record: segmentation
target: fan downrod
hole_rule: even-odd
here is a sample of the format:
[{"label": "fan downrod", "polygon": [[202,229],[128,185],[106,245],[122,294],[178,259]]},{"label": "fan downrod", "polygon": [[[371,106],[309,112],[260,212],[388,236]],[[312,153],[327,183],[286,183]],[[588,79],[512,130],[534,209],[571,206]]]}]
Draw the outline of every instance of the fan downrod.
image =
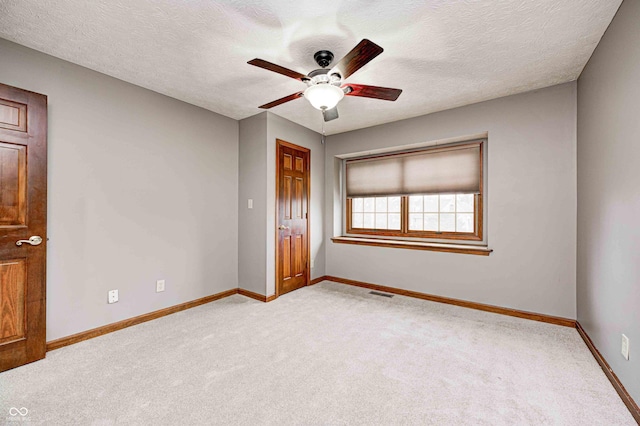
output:
[{"label": "fan downrod", "polygon": [[314,54],[314,58],[316,62],[321,68],[325,68],[330,65],[334,57],[333,53],[327,50],[322,50],[320,51],[319,51]]}]

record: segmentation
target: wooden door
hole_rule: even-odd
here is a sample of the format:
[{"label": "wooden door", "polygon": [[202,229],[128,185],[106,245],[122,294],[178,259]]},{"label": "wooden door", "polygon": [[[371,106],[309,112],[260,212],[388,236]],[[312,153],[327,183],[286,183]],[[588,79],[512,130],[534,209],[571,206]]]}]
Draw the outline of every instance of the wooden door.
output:
[{"label": "wooden door", "polygon": [[295,290],[309,284],[309,220],[310,150],[277,139],[277,179],[276,192],[277,218],[276,296]]},{"label": "wooden door", "polygon": [[46,345],[45,311],[46,303],[45,269],[46,233],[47,100],[46,96],[0,84],[0,372],[44,358]]}]

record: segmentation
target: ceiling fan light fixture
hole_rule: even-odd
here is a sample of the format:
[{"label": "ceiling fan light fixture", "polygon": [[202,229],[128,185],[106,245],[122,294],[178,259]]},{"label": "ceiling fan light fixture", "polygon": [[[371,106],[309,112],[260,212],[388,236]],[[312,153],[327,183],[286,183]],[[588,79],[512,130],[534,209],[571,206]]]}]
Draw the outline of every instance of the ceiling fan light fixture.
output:
[{"label": "ceiling fan light fixture", "polygon": [[319,110],[326,110],[334,108],[342,99],[344,97],[344,93],[342,89],[331,84],[317,84],[309,87],[304,91],[304,96],[311,104],[315,108]]}]

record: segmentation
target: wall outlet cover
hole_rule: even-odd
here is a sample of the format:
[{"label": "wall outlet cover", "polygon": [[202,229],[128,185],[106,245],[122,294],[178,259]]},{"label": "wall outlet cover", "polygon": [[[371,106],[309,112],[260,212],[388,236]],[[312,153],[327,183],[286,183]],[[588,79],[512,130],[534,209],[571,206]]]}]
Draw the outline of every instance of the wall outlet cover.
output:
[{"label": "wall outlet cover", "polygon": [[118,291],[117,289],[115,290],[110,290],[108,293],[108,303],[110,304],[118,302],[119,298]]},{"label": "wall outlet cover", "polygon": [[626,335],[622,334],[622,340],[621,353],[623,357],[627,360],[629,360],[629,339]]},{"label": "wall outlet cover", "polygon": [[165,280],[157,280],[156,283],[156,292],[161,292],[165,291]]}]

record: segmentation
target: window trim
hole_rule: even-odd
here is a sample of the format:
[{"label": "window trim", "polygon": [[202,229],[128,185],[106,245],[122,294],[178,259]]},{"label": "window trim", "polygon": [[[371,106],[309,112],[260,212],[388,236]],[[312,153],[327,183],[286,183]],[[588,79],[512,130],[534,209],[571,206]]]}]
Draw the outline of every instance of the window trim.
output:
[{"label": "window trim", "polygon": [[[384,156],[401,155],[412,152],[421,152],[434,151],[456,146],[467,146],[479,144],[479,150],[480,190],[479,194],[474,194],[475,205],[474,210],[475,221],[473,233],[422,231],[412,231],[408,230],[409,216],[409,195],[401,195],[401,230],[385,230],[361,228],[352,228],[352,198],[347,197],[345,190],[343,211],[345,215],[345,236],[391,237],[402,238],[416,238],[422,240],[435,241],[440,240],[459,241],[480,242],[484,241],[484,219],[485,211],[484,206],[485,150],[486,139],[476,139],[467,141],[443,145],[438,145],[426,148],[401,151],[387,154],[370,156],[361,158],[374,158]],[[343,167],[346,182],[346,160]]]}]

